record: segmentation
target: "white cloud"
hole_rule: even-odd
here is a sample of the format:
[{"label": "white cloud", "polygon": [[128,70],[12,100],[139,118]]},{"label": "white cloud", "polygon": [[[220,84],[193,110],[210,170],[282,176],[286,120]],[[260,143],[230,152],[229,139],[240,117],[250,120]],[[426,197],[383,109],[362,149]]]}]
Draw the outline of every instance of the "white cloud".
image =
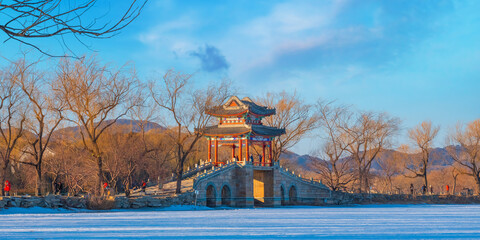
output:
[{"label": "white cloud", "polygon": [[167,22],[159,24],[151,28],[146,32],[142,33],[138,36],[138,40],[142,43],[156,50],[163,49],[167,49],[178,54],[185,54],[191,49],[196,47],[194,43],[189,39],[193,39],[190,36],[195,29],[199,23],[192,15],[183,15],[177,19]]},{"label": "white cloud", "polygon": [[[346,1],[321,2],[317,1],[312,1],[300,2],[296,1],[294,2],[284,3],[274,6],[267,15],[255,18],[243,24],[234,27],[218,45],[225,49],[225,53],[232,62],[232,70],[239,74],[254,68],[261,67],[272,63],[277,57],[286,53],[304,50],[330,43],[334,40],[338,32],[328,29],[344,6]],[[233,48],[227,46],[229,46],[236,46]]]}]

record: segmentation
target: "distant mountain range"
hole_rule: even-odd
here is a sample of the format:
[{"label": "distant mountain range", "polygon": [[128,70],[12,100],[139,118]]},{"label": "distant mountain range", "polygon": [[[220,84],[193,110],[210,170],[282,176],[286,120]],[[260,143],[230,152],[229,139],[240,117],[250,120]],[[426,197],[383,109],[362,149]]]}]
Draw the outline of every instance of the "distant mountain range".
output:
[{"label": "distant mountain range", "polygon": [[[288,151],[285,153],[281,154],[280,158],[287,162],[287,164],[294,166],[306,171],[310,171],[310,164],[312,159],[316,159],[320,160],[321,159],[308,155],[300,155],[293,152]],[[454,161],[448,153],[445,146],[444,148],[436,148],[432,149],[431,153],[432,163],[431,168],[432,170],[436,169],[440,169],[444,167],[452,165]],[[382,154],[378,158],[373,161],[372,166],[372,170],[375,171],[380,170],[380,165],[379,167],[378,161],[391,156],[396,150],[388,150]]]},{"label": "distant mountain range", "polygon": [[[117,128],[121,132],[126,133],[131,131],[136,132],[140,132],[141,130],[140,125],[140,121],[136,120],[126,119],[119,119],[110,127]],[[53,137],[57,137],[63,135],[73,134],[75,137],[79,136],[81,127],[77,126],[69,127],[59,129],[55,131]],[[151,130],[158,130],[162,131],[166,129],[165,127],[153,122],[145,122],[144,125],[144,130],[147,132]],[[114,120],[107,120],[103,124],[109,124]]]}]

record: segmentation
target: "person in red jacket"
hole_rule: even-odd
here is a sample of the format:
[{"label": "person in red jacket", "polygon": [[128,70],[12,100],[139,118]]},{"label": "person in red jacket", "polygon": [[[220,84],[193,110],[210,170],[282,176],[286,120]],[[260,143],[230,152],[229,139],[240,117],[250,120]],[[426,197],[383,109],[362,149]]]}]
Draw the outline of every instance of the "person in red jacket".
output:
[{"label": "person in red jacket", "polygon": [[142,183],[141,190],[144,194],[145,196],[146,194],[146,182],[142,180]]},{"label": "person in red jacket", "polygon": [[9,181],[7,179],[4,184],[4,190],[5,196],[10,196],[9,191],[10,193],[11,187],[11,185]]},{"label": "person in red jacket", "polygon": [[108,183],[106,182],[104,182],[103,187],[103,194],[104,196],[108,196]]}]

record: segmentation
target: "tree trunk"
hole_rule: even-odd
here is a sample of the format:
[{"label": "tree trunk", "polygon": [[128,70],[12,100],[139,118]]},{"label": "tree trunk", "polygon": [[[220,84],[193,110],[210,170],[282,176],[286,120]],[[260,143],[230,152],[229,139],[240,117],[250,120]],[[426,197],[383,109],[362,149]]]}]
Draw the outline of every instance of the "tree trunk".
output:
[{"label": "tree trunk", "polygon": [[362,193],[363,180],[363,176],[361,168],[359,166],[358,173],[359,174],[358,177],[359,182],[358,185],[358,193]]},{"label": "tree trunk", "polygon": [[50,184],[51,190],[53,194],[56,194],[56,190],[55,186],[56,176],[51,182]]},{"label": "tree trunk", "polygon": [[[453,195],[455,195],[456,189],[457,176],[455,176],[454,179],[453,191]],[[448,192],[447,193],[448,195]]]},{"label": "tree trunk", "polygon": [[475,177],[475,179],[477,187],[477,194],[480,194],[480,177],[478,173]]},{"label": "tree trunk", "polygon": [[97,195],[100,196],[103,194],[103,185],[104,181],[103,176],[103,166],[102,157],[100,156],[98,156],[97,159],[98,172],[97,183],[98,191],[96,191]]},{"label": "tree trunk", "polygon": [[370,188],[368,176],[368,172],[366,169],[364,172],[364,176],[365,180],[364,178],[365,188],[365,192],[370,193]]},{"label": "tree trunk", "polygon": [[423,175],[424,177],[424,182],[425,188],[428,188],[427,174],[426,169]]},{"label": "tree trunk", "polygon": [[[185,153],[182,158],[180,158],[178,163],[177,170],[177,177],[176,194],[182,193],[181,192],[181,188],[183,173],[184,162],[185,162],[187,156]],[[178,151],[179,153],[181,152],[179,151]]]},{"label": "tree trunk", "polygon": [[129,197],[130,195],[130,185],[129,176],[127,176],[127,179],[125,183],[125,193],[126,197]]},{"label": "tree trunk", "polygon": [[42,175],[41,164],[37,164],[36,167],[36,171],[37,175],[36,182],[35,195],[37,196],[41,196],[42,194],[41,188],[42,186]]},{"label": "tree trunk", "polygon": [[1,192],[1,196],[5,196],[4,187],[5,182],[6,178],[6,168],[2,168],[2,171],[0,179],[1,183],[0,182]]},{"label": "tree trunk", "polygon": [[182,161],[181,166],[179,166],[179,168],[177,172],[177,179],[176,192],[177,194],[181,193],[181,188],[183,173],[183,163]]},{"label": "tree trunk", "polygon": [[359,193],[365,193],[369,192],[369,188],[368,185],[369,185],[368,181],[368,177],[366,169],[362,168],[360,168],[359,171]]},{"label": "tree trunk", "polygon": [[393,192],[393,188],[392,177],[390,176],[387,177],[389,188],[390,194],[393,194],[394,190]]}]

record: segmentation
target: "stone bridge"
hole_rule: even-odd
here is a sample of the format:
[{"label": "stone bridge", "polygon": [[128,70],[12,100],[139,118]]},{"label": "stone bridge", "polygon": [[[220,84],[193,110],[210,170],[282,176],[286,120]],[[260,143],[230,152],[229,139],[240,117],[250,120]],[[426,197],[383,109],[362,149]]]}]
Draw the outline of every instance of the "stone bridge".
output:
[{"label": "stone bridge", "polygon": [[326,203],[331,197],[331,192],[326,186],[319,182],[311,179],[305,179],[276,164],[272,166],[260,166],[248,161],[232,161],[214,168],[206,169],[202,173],[198,173],[194,181],[193,187],[197,192],[197,204],[213,207],[221,206],[244,207],[251,207],[258,206],[273,207],[285,205],[321,205]]}]

